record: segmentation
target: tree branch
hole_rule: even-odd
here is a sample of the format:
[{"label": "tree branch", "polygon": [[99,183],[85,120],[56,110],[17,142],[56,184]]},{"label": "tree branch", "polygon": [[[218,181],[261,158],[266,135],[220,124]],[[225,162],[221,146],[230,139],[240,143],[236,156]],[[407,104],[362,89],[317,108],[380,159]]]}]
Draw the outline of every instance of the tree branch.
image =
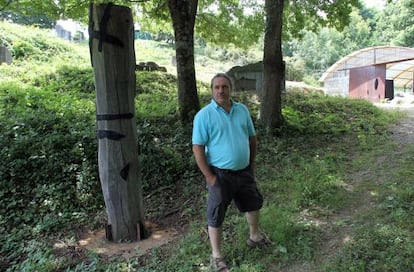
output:
[{"label": "tree branch", "polygon": [[8,0],[2,8],[0,8],[0,11],[4,11],[7,7],[9,5],[14,1],[12,0]]}]

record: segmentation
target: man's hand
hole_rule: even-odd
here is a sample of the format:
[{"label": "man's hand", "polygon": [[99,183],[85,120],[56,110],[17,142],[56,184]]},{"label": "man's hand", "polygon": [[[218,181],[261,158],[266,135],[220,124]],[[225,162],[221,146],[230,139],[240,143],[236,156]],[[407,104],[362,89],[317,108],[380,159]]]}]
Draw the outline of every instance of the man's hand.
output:
[{"label": "man's hand", "polygon": [[209,176],[205,176],[206,182],[207,182],[210,187],[211,185],[211,187],[215,185],[217,181],[217,176],[215,175],[211,175]]}]

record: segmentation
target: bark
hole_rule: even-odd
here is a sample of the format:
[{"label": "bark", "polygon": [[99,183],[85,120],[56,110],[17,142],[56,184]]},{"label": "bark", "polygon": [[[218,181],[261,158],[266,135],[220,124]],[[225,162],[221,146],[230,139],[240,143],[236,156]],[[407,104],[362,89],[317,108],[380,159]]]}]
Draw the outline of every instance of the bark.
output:
[{"label": "bark", "polygon": [[132,15],[130,8],[109,4],[91,5],[89,17],[90,47],[92,65],[94,69],[95,84],[97,93],[96,98],[97,125],[98,131],[98,148],[99,174],[108,216],[107,238],[118,242],[127,240],[132,241],[145,238],[143,201],[141,179],[139,175],[139,168],[134,100],[135,94],[135,55],[133,35],[134,31]]},{"label": "bark", "polygon": [[282,0],[266,0],[265,3],[266,21],[264,43],[263,69],[264,73],[263,92],[261,99],[260,116],[260,120],[266,127],[273,128],[279,128],[283,123],[283,118],[281,110],[281,100],[282,86],[284,86],[284,66],[283,62],[281,41],[282,39],[282,24],[284,1]]},{"label": "bark", "polygon": [[185,124],[191,123],[196,112],[200,109],[200,105],[197,91],[194,58],[194,27],[198,3],[198,0],[168,0],[168,5],[173,25],[175,36],[175,38],[178,85],[178,102],[181,121]]}]

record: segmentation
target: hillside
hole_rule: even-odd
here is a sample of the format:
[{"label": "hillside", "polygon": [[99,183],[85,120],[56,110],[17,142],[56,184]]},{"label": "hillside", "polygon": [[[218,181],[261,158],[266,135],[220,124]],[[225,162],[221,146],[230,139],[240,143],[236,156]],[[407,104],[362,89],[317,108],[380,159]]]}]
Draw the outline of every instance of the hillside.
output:
[{"label": "hillside", "polygon": [[[192,157],[190,128],[181,124],[176,113],[176,77],[169,73],[137,71],[136,95],[135,99],[138,142],[147,226],[151,231],[152,239],[140,242],[108,243],[103,237],[103,229],[106,223],[106,213],[98,175],[94,81],[86,44],[72,44],[55,38],[49,32],[0,22],[0,43],[11,46],[15,58],[11,66],[0,65],[0,219],[0,271],[192,271],[209,271],[210,250],[205,227],[205,183]],[[264,250],[250,250],[246,244],[247,227],[244,217],[233,207],[229,208],[224,226],[223,251],[234,272],[299,271],[411,271],[414,266],[413,204],[412,159],[414,155],[412,118],[402,108],[382,109],[367,101],[325,96],[317,92],[307,91],[300,85],[283,96],[282,112],[286,122],[283,127],[269,132],[255,120],[259,137],[256,177],[265,200],[260,227],[274,243]],[[170,70],[171,48],[167,45],[145,41],[145,45],[139,45],[137,61],[154,61]],[[241,92],[234,95],[234,99],[244,102],[256,118],[261,103],[254,93]],[[198,59],[204,59],[205,68],[224,69],[224,64],[206,54],[199,52]],[[210,100],[208,84],[199,80],[200,99],[203,104]]]}]

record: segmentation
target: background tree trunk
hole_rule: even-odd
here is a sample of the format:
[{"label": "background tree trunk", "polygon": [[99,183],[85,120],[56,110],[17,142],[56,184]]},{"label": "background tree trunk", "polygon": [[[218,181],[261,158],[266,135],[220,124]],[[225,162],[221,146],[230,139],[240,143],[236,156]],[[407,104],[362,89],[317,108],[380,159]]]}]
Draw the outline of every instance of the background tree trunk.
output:
[{"label": "background tree trunk", "polygon": [[284,77],[284,68],[281,43],[282,37],[282,26],[283,10],[284,0],[266,0],[265,3],[266,23],[265,28],[264,47],[263,66],[264,72],[263,93],[261,98],[260,117],[260,121],[268,127],[271,128],[279,128],[283,123],[283,117],[281,111],[281,94]]},{"label": "background tree trunk", "polygon": [[191,123],[195,114],[200,108],[200,106],[197,91],[195,70],[194,57],[194,27],[198,3],[198,0],[168,0],[168,6],[172,20],[175,36],[176,56],[177,66],[178,88],[178,100],[180,115],[182,122],[186,124]]},{"label": "background tree trunk", "polygon": [[135,76],[134,28],[132,14],[130,8],[106,4],[90,6],[89,23],[91,61],[94,69],[95,83],[97,94],[96,103],[98,136],[99,142],[98,146],[99,174],[108,216],[107,239],[116,241],[135,240],[145,238],[143,201],[141,179],[139,175],[139,170],[136,125],[134,101],[136,81]]}]

